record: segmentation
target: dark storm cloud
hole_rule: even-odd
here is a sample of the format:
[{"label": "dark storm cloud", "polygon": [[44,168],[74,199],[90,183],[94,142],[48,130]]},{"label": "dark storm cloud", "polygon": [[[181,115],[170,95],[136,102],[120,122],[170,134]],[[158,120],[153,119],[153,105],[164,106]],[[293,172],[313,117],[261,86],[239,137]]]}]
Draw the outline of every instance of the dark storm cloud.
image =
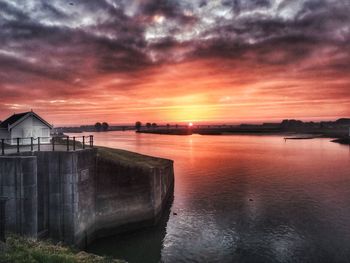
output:
[{"label": "dark storm cloud", "polygon": [[2,84],[21,81],[31,75],[71,82],[78,78],[88,78],[100,73],[127,72],[144,69],[163,62],[170,63],[195,58],[216,57],[253,59],[260,63],[275,65],[286,65],[296,63],[309,58],[322,49],[332,48],[333,52],[329,52],[330,66],[336,69],[348,66],[345,62],[349,57],[349,48],[347,44],[350,39],[349,17],[350,7],[348,1],[306,0],[293,1],[253,0],[192,1],[150,0],[127,1],[120,0],[88,1],[84,0],[60,1],[0,1],[0,65]]},{"label": "dark storm cloud", "polygon": [[[240,0],[231,2],[234,11],[239,5],[239,13],[234,18],[226,20],[214,27],[202,33],[202,40],[195,40],[196,47],[193,52],[196,57],[209,56],[214,56],[238,58],[253,53],[256,60],[261,63],[274,64],[287,64],[297,62],[303,59],[309,59],[310,56],[326,48],[334,48],[334,54],[344,53],[344,61],[349,59],[349,50],[348,45],[350,38],[350,17],[348,16],[350,9],[349,3],[342,1],[338,2],[324,1],[303,1],[298,8],[290,9],[289,13],[286,11],[278,16],[270,12],[250,11],[244,12]],[[275,10],[281,10],[289,5],[286,1],[280,3]],[[260,1],[250,1],[250,3],[257,7],[262,6]],[[266,3],[265,8],[271,5]],[[333,61],[333,56],[329,58]]]},{"label": "dark storm cloud", "polygon": [[[75,2],[73,6],[67,4],[59,9],[53,5],[51,6],[47,3],[42,3],[38,6],[34,6],[36,11],[27,10],[21,11],[21,7],[5,2],[0,2],[2,16],[0,20],[0,60],[1,74],[8,77],[2,78],[2,82],[9,81],[16,82],[15,75],[29,73],[36,75],[40,75],[44,78],[57,78],[66,81],[75,79],[77,75],[88,75],[95,72],[135,70],[150,63],[144,51],[146,44],[144,40],[142,27],[126,16],[121,9],[115,8],[102,1],[97,6],[96,1],[86,2]],[[85,22],[82,11],[89,12]],[[70,14],[67,10],[77,8]],[[100,16],[94,14],[101,11]]]}]

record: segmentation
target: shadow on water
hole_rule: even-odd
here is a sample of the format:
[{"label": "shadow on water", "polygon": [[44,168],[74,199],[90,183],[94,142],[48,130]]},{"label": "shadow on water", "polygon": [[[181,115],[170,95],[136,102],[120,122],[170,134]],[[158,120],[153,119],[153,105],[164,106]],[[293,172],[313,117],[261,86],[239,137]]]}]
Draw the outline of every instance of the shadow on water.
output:
[{"label": "shadow on water", "polygon": [[87,248],[87,251],[100,255],[105,255],[110,257],[114,257],[119,259],[123,259],[130,263],[137,262],[152,263],[161,261],[161,253],[163,246],[163,241],[166,235],[166,231],[167,223],[170,217],[171,209],[174,199],[173,194],[169,199],[163,213],[157,225],[143,229],[131,232],[123,233],[113,236],[96,240]]}]

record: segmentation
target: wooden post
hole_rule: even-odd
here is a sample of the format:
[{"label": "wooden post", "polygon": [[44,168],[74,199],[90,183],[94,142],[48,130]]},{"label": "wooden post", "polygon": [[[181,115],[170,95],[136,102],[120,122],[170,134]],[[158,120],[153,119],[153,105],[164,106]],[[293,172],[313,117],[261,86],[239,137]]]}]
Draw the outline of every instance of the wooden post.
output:
[{"label": "wooden post", "polygon": [[34,147],[33,146],[33,137],[31,137],[31,150],[32,152]]},{"label": "wooden post", "polygon": [[82,146],[84,150],[85,148],[85,136],[83,136],[83,145]]},{"label": "wooden post", "polygon": [[17,138],[17,153],[19,153],[20,152],[19,147],[19,142],[20,138]]},{"label": "wooden post", "polygon": [[1,149],[2,155],[5,155],[5,151],[4,146],[5,148],[4,143],[4,139],[1,139]]},{"label": "wooden post", "polygon": [[77,138],[73,137],[73,151],[77,150],[76,149],[76,143],[75,139]]},{"label": "wooden post", "polygon": [[55,146],[54,137],[52,137],[52,149],[53,153],[55,150]]},{"label": "wooden post", "polygon": [[67,151],[69,151],[69,136],[67,136],[67,140],[66,143],[67,147]]},{"label": "wooden post", "polygon": [[38,151],[40,151],[40,137],[36,138],[38,139]]}]

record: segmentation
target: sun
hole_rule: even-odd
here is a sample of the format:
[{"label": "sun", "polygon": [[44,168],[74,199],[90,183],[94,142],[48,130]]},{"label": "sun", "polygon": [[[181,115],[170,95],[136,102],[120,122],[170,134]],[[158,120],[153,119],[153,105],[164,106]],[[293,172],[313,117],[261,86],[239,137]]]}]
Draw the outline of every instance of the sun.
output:
[{"label": "sun", "polygon": [[193,125],[193,123],[191,122],[187,124],[189,125],[187,126],[192,127]]}]

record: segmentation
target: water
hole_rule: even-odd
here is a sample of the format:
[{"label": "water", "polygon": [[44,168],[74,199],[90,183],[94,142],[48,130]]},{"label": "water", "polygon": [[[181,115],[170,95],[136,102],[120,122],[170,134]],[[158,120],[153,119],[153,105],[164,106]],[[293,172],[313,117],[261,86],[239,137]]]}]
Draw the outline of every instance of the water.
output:
[{"label": "water", "polygon": [[173,159],[175,163],[175,191],[172,206],[166,212],[160,224],[156,227],[96,241],[88,249],[94,253],[113,256],[133,262],[350,262],[350,147],[329,142],[329,139],[297,140],[284,141],[281,136],[177,136],[142,134],[131,132],[94,133],[96,144],[130,150],[145,154]]}]

